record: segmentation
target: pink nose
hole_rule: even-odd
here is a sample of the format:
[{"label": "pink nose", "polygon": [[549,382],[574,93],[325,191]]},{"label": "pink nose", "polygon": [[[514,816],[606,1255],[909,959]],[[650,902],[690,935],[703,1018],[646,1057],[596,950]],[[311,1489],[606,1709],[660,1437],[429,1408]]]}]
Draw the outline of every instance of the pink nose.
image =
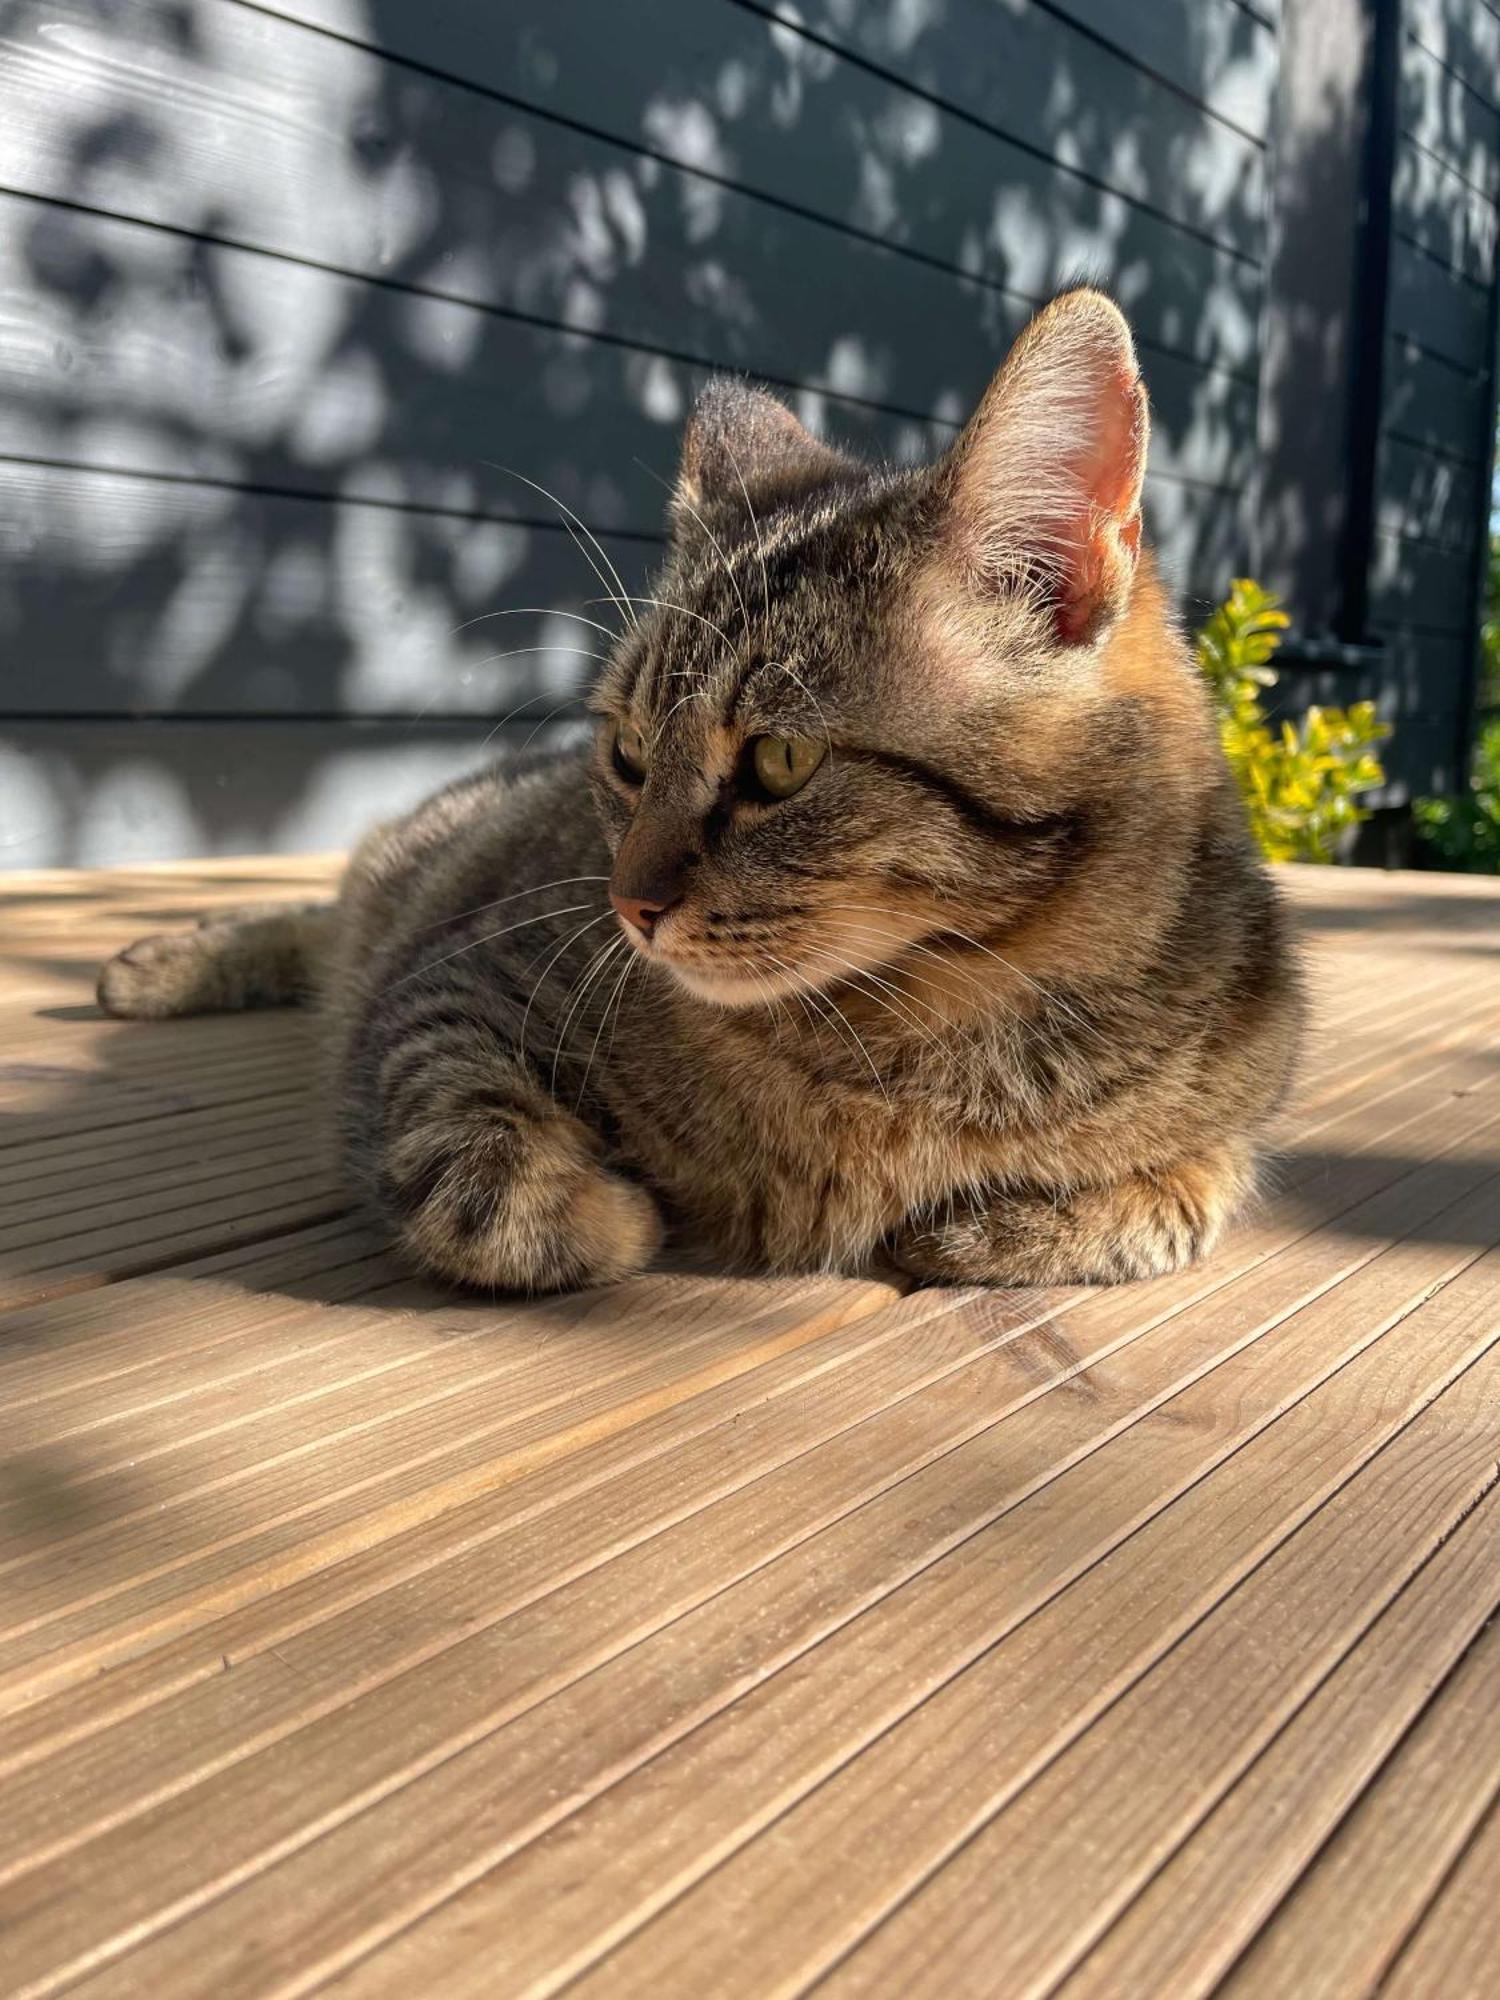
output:
[{"label": "pink nose", "polygon": [[651,937],[658,921],[672,905],[668,902],[656,901],[623,895],[611,890],[610,901],[621,917],[647,939]]}]

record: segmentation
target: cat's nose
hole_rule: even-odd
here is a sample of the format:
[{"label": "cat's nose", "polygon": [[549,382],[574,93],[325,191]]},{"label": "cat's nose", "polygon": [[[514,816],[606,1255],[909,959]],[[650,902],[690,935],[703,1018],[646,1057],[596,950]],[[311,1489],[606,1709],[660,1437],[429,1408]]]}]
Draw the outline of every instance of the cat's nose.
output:
[{"label": "cat's nose", "polygon": [[651,937],[658,921],[674,904],[675,900],[653,899],[628,896],[610,890],[610,901],[621,917],[647,939]]}]

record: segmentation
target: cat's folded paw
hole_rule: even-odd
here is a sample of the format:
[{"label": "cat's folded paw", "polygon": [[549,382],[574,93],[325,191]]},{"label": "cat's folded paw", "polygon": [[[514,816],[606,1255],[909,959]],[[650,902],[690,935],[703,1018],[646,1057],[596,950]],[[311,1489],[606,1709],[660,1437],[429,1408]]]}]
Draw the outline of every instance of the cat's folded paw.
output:
[{"label": "cat's folded paw", "polygon": [[648,1266],[662,1242],[662,1225],[655,1203],[645,1189],[600,1165],[590,1135],[572,1120],[499,1122],[487,1129],[463,1134],[430,1123],[410,1130],[391,1148],[381,1179],[386,1206],[394,1211],[403,1243],[426,1269],[444,1279],[486,1289],[544,1292],[607,1284],[635,1275]]},{"label": "cat's folded paw", "polygon": [[110,1016],[128,1019],[164,1019],[192,1010],[197,996],[199,949],[195,933],[177,935],[163,934],[144,937],[108,961],[100,972],[96,988],[97,1004]]}]

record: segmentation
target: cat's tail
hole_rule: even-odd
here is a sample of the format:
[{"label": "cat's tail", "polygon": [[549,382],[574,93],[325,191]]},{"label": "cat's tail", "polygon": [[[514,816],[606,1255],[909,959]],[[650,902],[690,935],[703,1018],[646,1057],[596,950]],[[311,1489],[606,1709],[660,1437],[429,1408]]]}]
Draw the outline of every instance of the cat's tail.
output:
[{"label": "cat's tail", "polygon": [[319,971],[331,945],[337,905],[329,904],[255,910],[206,920],[194,931],[145,937],[107,962],[98,977],[97,996],[102,1010],[120,1018],[158,1019],[181,1015],[300,1004],[317,990]]}]

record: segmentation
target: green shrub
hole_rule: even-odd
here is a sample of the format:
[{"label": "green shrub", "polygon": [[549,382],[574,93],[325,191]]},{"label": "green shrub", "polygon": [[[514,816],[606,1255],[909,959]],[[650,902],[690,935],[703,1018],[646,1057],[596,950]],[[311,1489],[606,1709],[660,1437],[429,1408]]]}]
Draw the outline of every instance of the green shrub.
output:
[{"label": "green shrub", "polygon": [[1492,716],[1482,727],[1477,738],[1468,790],[1458,796],[1417,799],[1412,808],[1417,832],[1434,848],[1444,864],[1455,869],[1486,873],[1500,873],[1500,716]]},{"label": "green shrub", "polygon": [[1489,535],[1485,587],[1480,636],[1481,656],[1479,679],[1479,704],[1481,708],[1500,708],[1500,532]]},{"label": "green shrub", "polygon": [[1289,622],[1276,597],[1248,579],[1235,579],[1225,602],[1214,612],[1197,637],[1197,658],[1214,697],[1224,751],[1246,807],[1252,833],[1264,854],[1272,860],[1332,861],[1343,833],[1369,816],[1358,798],[1384,782],[1384,772],[1374,747],[1391,733],[1368,701],[1343,709],[1311,707],[1296,725],[1288,721],[1273,729],[1260,704],[1260,694],[1279,678],[1270,663]]}]

